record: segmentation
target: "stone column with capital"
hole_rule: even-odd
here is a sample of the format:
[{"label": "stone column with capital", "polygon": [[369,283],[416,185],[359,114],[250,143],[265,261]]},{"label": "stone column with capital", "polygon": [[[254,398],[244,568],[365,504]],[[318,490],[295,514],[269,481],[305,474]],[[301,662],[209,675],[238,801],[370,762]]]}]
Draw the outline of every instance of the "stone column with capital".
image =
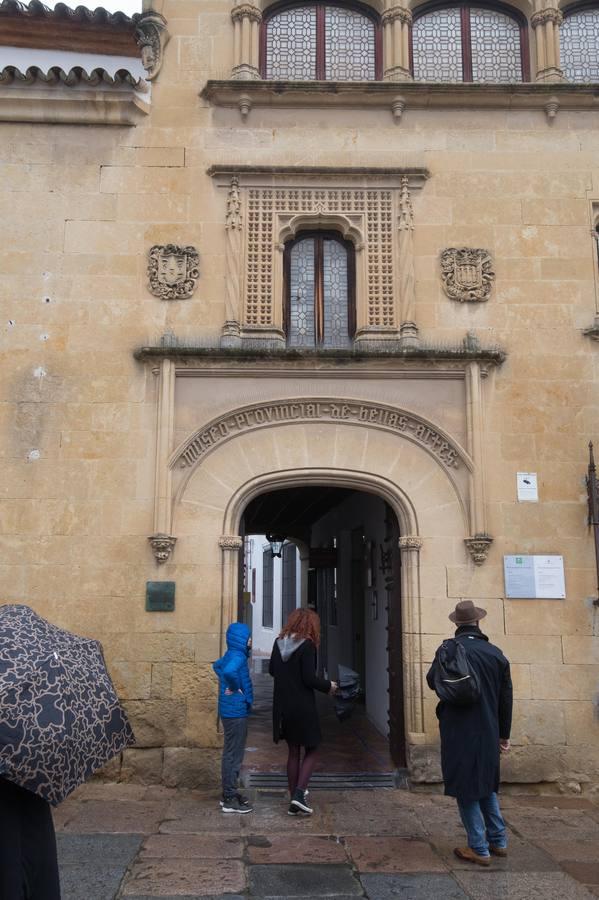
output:
[{"label": "stone column with capital", "polygon": [[225,285],[225,321],[222,332],[221,341],[221,347],[241,347],[241,276],[242,254],[242,219],[241,202],[238,177],[234,176],[231,181],[227,199],[226,228]]},{"label": "stone column with capital", "polygon": [[234,29],[234,64],[231,77],[236,80],[260,80],[259,43],[259,32],[262,15],[259,9],[251,3],[242,3],[234,6],[231,13]]},{"label": "stone column with capital", "polygon": [[237,587],[238,583],[237,579],[239,560],[239,555],[243,548],[244,542],[242,537],[238,535],[221,535],[217,541],[222,552],[222,585],[221,608],[221,644],[228,625],[237,620]]},{"label": "stone column with capital", "polygon": [[555,7],[544,7],[536,10],[531,17],[531,25],[535,32],[536,56],[536,71],[535,80],[542,82],[557,82],[565,80],[560,64],[559,30],[563,20],[563,15],[560,10]]},{"label": "stone column with capital", "polygon": [[402,535],[398,542],[401,555],[402,590],[402,626],[404,649],[404,684],[406,704],[406,726],[407,736],[410,743],[418,742],[425,730],[424,723],[424,691],[421,661],[422,657],[422,631],[420,601],[420,553],[423,543],[422,538],[416,535]]},{"label": "stone column with capital", "polygon": [[413,209],[410,195],[408,178],[403,176],[401,182],[398,223],[399,243],[398,261],[399,273],[400,340],[401,347],[416,347],[419,343],[418,328],[415,321],[415,286],[413,237],[414,225]]},{"label": "stone column with capital", "polygon": [[383,36],[383,79],[387,81],[399,82],[412,81],[412,76],[410,70],[409,45],[409,32],[412,21],[412,14],[406,7],[398,4],[392,6],[384,11],[382,16]]},{"label": "stone column with capital", "polygon": [[157,412],[155,462],[154,527],[154,533],[148,538],[157,563],[162,564],[168,561],[176,542],[176,538],[171,533],[172,474],[168,464],[169,456],[172,450],[174,418],[175,365],[172,360],[164,357],[155,373],[158,379],[157,392]]}]

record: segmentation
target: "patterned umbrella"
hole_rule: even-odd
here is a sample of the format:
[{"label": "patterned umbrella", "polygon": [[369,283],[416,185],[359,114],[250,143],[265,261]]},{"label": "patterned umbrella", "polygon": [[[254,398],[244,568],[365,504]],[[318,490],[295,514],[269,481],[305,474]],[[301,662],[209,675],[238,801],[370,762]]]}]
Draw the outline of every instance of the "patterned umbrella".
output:
[{"label": "patterned umbrella", "polygon": [[57,805],[94,772],[135,741],[132,731],[106,668],[100,643],[74,635],[51,624],[24,605],[0,606],[0,775]]}]

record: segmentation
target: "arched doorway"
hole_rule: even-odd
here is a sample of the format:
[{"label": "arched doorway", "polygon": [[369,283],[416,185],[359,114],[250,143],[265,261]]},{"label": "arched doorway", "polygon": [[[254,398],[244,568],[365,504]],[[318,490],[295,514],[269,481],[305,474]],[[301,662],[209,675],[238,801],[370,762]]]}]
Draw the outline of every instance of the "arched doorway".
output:
[{"label": "arched doorway", "polygon": [[[331,703],[324,705],[326,737],[322,764],[325,771],[381,772],[382,768],[405,768],[406,748],[403,671],[402,606],[398,518],[391,505],[375,493],[336,483],[314,485],[300,483],[264,491],[251,499],[244,508],[239,528],[244,540],[243,564],[240,568],[238,617],[252,624],[257,662],[266,658],[290,607],[289,573],[298,581],[291,605],[313,607],[321,618],[321,643],[318,663],[321,674],[338,681],[341,666],[356,672],[359,676],[363,694],[350,723],[338,723],[331,713]],[[271,726],[264,716],[253,729],[264,769],[273,755],[259,749],[269,745],[258,732]],[[266,533],[287,539],[281,558],[273,559]],[[251,759],[254,772],[260,769],[259,756]],[[266,693],[270,688],[269,680],[263,685],[258,674],[258,682]]]}]

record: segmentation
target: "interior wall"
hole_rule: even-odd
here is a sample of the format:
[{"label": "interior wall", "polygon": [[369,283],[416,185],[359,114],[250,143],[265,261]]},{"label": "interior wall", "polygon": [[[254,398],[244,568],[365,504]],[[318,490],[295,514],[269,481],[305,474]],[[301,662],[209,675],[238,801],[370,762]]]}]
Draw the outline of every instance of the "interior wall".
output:
[{"label": "interior wall", "polygon": [[[364,568],[371,571],[370,578],[365,577],[363,619],[360,624],[365,646],[366,671],[365,684],[366,714],[381,733],[388,735],[388,702],[387,603],[380,569],[380,548],[385,532],[385,503],[373,494],[356,492],[315,524],[312,533],[312,546],[330,546],[333,538],[337,539],[337,589],[338,625],[327,627],[328,669],[330,677],[336,678],[339,663],[352,667],[353,654],[353,636],[356,630],[352,621],[351,596],[351,532],[361,527],[365,542]],[[370,543],[374,546],[373,565],[369,565],[366,549]]]}]

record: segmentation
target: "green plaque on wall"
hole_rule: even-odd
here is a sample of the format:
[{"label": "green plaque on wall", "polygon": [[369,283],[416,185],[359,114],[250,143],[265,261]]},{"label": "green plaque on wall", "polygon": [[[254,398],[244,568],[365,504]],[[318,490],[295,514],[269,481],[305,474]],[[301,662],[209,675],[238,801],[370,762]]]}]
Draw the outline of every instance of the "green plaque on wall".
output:
[{"label": "green plaque on wall", "polygon": [[145,610],[151,612],[158,612],[173,611],[175,607],[175,581],[148,581],[146,584],[146,603]]}]

